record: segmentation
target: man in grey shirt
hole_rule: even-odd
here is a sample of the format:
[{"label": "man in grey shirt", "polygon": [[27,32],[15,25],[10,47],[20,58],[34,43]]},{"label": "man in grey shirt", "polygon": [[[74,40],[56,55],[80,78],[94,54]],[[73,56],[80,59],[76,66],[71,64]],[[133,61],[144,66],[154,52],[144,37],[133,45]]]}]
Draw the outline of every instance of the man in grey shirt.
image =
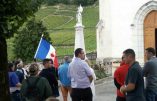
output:
[{"label": "man in grey shirt", "polygon": [[72,87],[71,95],[72,101],[92,101],[92,92],[90,86],[91,83],[93,79],[92,74],[92,73],[89,66],[88,65],[84,60],[85,59],[85,55],[83,49],[81,48],[79,48],[75,50],[75,57],[71,63],[70,63],[68,71],[68,77],[70,78],[71,82],[71,89]]},{"label": "man in grey shirt", "polygon": [[156,53],[155,49],[151,47],[150,47],[146,49],[145,50],[145,54],[148,61],[146,62],[143,69],[143,74],[145,78],[146,76],[146,100],[148,101],[156,101],[157,99],[155,100],[155,96],[157,98],[157,59],[155,55]]}]

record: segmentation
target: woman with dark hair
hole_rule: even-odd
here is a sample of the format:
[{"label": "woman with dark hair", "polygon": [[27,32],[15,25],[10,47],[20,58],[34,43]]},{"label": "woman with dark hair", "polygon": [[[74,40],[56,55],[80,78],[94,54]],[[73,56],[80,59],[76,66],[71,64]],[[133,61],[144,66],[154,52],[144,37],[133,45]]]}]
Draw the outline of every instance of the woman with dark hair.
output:
[{"label": "woman with dark hair", "polygon": [[9,73],[8,71],[9,77],[9,85],[10,89],[11,99],[13,101],[21,101],[20,93],[20,89],[21,85],[17,76],[15,72],[14,71],[14,67],[13,63],[8,63],[8,67]]}]

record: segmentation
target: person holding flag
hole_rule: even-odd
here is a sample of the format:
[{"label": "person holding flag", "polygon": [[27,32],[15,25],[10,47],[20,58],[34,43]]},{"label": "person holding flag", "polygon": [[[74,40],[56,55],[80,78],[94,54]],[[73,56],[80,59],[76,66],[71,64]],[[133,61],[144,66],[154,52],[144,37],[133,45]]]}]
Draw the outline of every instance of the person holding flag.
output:
[{"label": "person holding flag", "polygon": [[[57,78],[58,80],[58,76],[56,75],[57,73],[58,66],[59,66],[57,57],[55,48],[47,41],[43,38],[43,34],[42,36],[39,43],[37,50],[35,54],[34,59],[39,59],[43,60],[44,69],[41,71],[39,75],[42,77],[44,77],[49,81],[52,91],[52,95],[53,97],[57,97],[59,96],[58,83]],[[54,71],[55,69],[55,73]]]},{"label": "person holding flag", "polygon": [[52,90],[52,96],[54,97],[58,97],[59,96],[58,83],[57,77],[55,75],[53,71],[53,67],[54,69],[53,65],[53,61],[50,59],[44,59],[43,61],[44,69],[40,72],[39,76],[44,77],[48,80]]}]

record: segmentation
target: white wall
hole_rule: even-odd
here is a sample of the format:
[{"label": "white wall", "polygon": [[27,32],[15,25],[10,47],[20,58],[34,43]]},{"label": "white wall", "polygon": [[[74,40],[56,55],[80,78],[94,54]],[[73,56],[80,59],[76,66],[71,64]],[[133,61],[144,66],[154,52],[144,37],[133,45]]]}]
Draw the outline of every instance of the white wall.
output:
[{"label": "white wall", "polygon": [[[103,19],[105,25],[101,34],[102,34],[104,42],[103,46],[101,47],[105,47],[104,50],[104,54],[98,55],[98,59],[99,57],[100,56],[106,58],[108,57],[119,58],[121,57],[123,51],[128,48],[132,48],[135,49],[137,55],[138,55],[140,51],[137,50],[139,50],[136,44],[138,44],[138,39],[136,39],[140,36],[138,36],[137,31],[135,31],[136,27],[135,20],[135,16],[142,6],[148,2],[153,0],[100,0],[99,3],[100,9],[99,14],[100,12],[100,19]],[[145,49],[142,49],[143,47],[139,49],[143,51]],[[139,15],[144,17],[147,15]],[[153,1],[157,1],[157,0],[155,0]],[[141,29],[142,31],[144,30],[142,29]],[[140,37],[144,37],[142,36],[141,36]],[[143,22],[142,20],[141,22]],[[143,41],[142,39],[141,41]],[[98,51],[99,53],[99,50]],[[108,54],[105,54],[106,53]],[[143,56],[143,53],[142,54]]]},{"label": "white wall", "polygon": [[[99,12],[104,12],[102,13],[98,13],[100,14],[99,19],[102,20],[103,20],[103,31],[102,29],[100,34],[97,34],[97,37],[101,37],[99,38],[101,39],[96,41],[100,43],[97,44],[97,47],[99,47],[99,49],[97,49],[97,57],[102,58],[104,58],[104,56],[108,57],[112,57],[112,35],[110,34],[111,32],[111,18],[110,13],[111,13],[110,9],[111,11],[110,6],[110,0],[100,0],[99,5]],[[110,51],[107,50],[109,49]]]},{"label": "white wall", "polygon": [[134,37],[133,34],[132,29],[133,29],[131,25],[133,24],[133,22],[135,15],[141,6],[145,4],[145,3],[149,1],[150,0],[120,0],[122,1],[115,0],[111,0],[111,10],[112,28],[111,32],[113,40],[113,50],[117,50],[114,52],[113,53],[113,57],[117,57],[121,56],[121,53],[127,48],[134,48],[133,45],[134,47],[133,43],[134,45],[133,38]]}]

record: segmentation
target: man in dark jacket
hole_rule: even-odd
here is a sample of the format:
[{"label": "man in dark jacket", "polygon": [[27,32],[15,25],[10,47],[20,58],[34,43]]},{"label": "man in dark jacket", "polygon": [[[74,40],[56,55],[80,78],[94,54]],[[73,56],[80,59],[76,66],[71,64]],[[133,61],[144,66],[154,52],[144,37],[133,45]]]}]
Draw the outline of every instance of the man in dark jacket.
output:
[{"label": "man in dark jacket", "polygon": [[53,98],[54,97],[58,97],[59,96],[58,83],[56,73],[55,74],[53,64],[51,59],[44,59],[43,62],[44,68],[40,73],[39,75],[42,77],[44,77],[48,80],[52,90],[53,95],[52,93]]}]

